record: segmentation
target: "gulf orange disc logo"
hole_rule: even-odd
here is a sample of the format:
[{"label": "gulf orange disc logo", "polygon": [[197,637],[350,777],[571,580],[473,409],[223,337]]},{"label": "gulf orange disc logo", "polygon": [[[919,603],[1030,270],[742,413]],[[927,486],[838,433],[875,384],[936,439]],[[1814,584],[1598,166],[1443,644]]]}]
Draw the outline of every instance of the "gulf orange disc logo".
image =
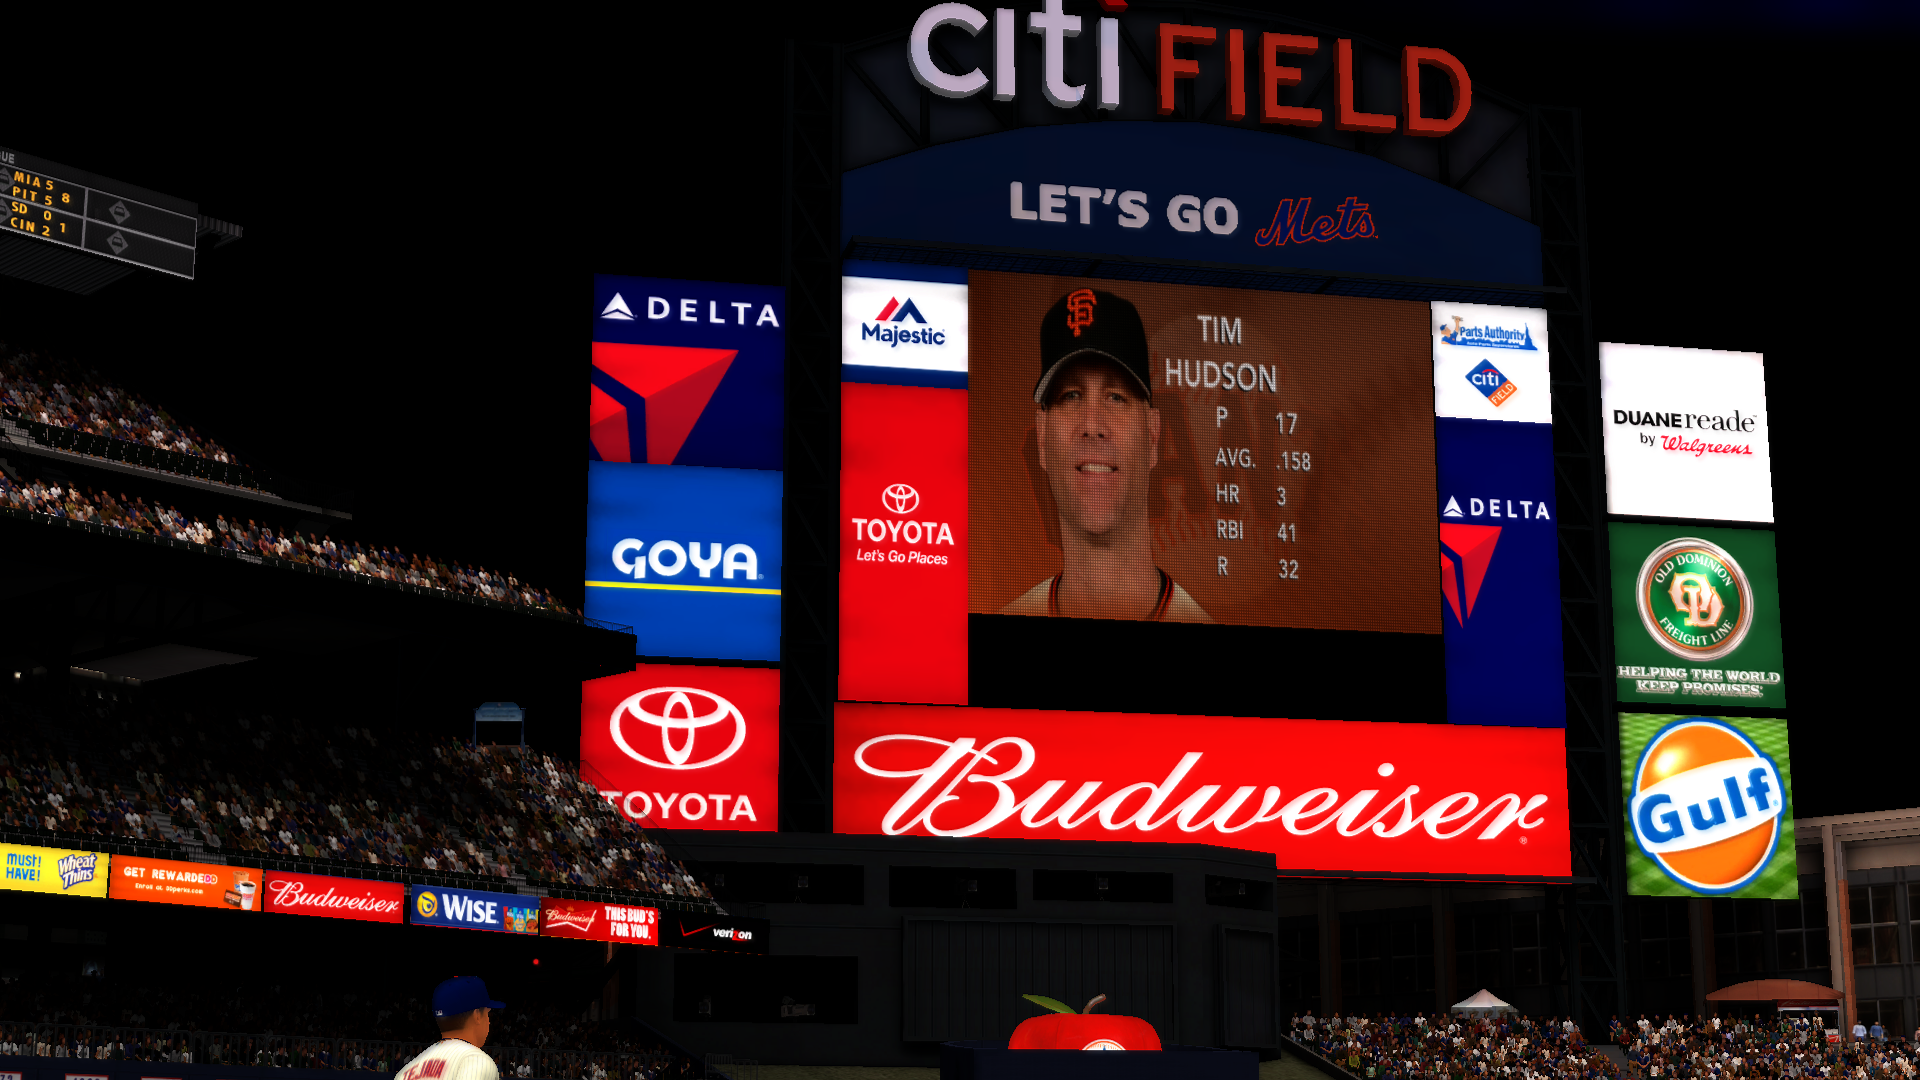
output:
[{"label": "gulf orange disc logo", "polygon": [[1633,836],[1643,852],[1679,884],[1702,893],[1728,893],[1748,885],[1762,872],[1778,848],[1785,790],[1775,763],[1747,735],[1727,723],[1704,717],[1690,717],[1667,725],[1649,740],[1634,769],[1628,815]]}]

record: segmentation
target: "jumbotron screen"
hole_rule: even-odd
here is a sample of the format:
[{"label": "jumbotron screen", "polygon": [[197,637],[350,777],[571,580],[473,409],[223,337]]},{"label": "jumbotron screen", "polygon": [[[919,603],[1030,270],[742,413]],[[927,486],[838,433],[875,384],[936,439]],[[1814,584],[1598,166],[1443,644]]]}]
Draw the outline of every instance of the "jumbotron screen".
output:
[{"label": "jumbotron screen", "polygon": [[1546,325],[1543,311],[976,271],[902,278],[870,263],[843,278],[841,699],[850,701],[1561,727],[1563,723]]}]

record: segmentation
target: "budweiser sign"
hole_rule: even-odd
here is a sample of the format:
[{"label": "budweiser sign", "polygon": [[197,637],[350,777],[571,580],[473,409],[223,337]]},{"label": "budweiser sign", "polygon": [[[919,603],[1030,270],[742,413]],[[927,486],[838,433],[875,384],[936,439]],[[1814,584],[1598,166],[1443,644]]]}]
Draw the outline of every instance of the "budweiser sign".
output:
[{"label": "budweiser sign", "polygon": [[265,877],[266,911],[392,923],[402,923],[406,887],[398,883],[267,871]]},{"label": "budweiser sign", "polygon": [[1124,840],[1210,844],[1274,853],[1279,869],[1331,872],[1564,877],[1570,874],[1563,730],[1551,729],[1206,717],[843,703],[836,706],[835,830],[843,833]]},{"label": "budweiser sign", "polygon": [[540,932],[543,936],[572,938],[655,946],[659,944],[659,911],[653,908],[547,897],[541,900]]}]

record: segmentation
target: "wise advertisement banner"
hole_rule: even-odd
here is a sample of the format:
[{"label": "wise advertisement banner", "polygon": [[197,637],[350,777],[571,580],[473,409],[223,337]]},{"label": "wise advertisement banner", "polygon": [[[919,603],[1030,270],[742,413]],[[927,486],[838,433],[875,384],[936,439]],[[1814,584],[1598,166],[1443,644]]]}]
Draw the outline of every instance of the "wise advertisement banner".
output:
[{"label": "wise advertisement banner", "polygon": [[1686,525],[1654,525],[1616,522],[1609,525],[1618,699],[1624,701],[1700,703],[1710,701],[1755,708],[1783,708],[1787,704],[1774,536],[1771,532]]},{"label": "wise advertisement banner", "polygon": [[0,889],[66,895],[104,897],[108,895],[109,858],[107,854],[72,850],[0,843],[0,857],[4,858],[4,878],[0,880]]},{"label": "wise advertisement banner", "polygon": [[113,859],[109,896],[113,898],[251,912],[265,910],[261,895],[262,871],[250,868],[124,856]]},{"label": "wise advertisement banner", "polygon": [[1770,436],[1763,354],[1608,343],[1600,344],[1604,441],[1609,514],[1632,516],[1769,523],[1774,520],[1770,464]]},{"label": "wise advertisement banner", "polygon": [[269,870],[265,872],[266,910],[270,912],[319,916],[396,924],[403,922],[407,887],[400,883],[289,873]]},{"label": "wise advertisement banner", "polygon": [[1620,719],[1629,893],[1654,896],[1725,896],[1792,900],[1798,896],[1787,720],[1623,712]]},{"label": "wise advertisement banner", "polygon": [[1552,729],[1235,718],[841,703],[835,709],[834,828],[841,833],[1203,843],[1273,853],[1280,869],[1347,873],[1564,877],[1570,873],[1563,731]]},{"label": "wise advertisement banner", "polygon": [[514,894],[416,885],[412,887],[407,921],[414,925],[433,926],[537,935],[539,922],[539,898]]},{"label": "wise advertisement banner", "polygon": [[779,673],[777,669],[639,664],[633,672],[583,682],[580,739],[582,773],[622,814],[651,828],[774,831],[777,827],[779,763]]},{"label": "wise advertisement banner", "polygon": [[1436,302],[1431,305],[1433,320],[1434,402],[1436,416],[1551,425],[1552,420],[1547,315],[1546,310]]},{"label": "wise advertisement banner", "polygon": [[595,275],[588,457],[593,461],[779,470],[783,462],[784,290],[779,287]]},{"label": "wise advertisement banner", "polygon": [[656,946],[660,944],[660,912],[653,908],[547,897],[540,900],[540,932],[542,936]]},{"label": "wise advertisement banner", "polygon": [[586,614],[590,617],[635,628],[638,654],[653,656],[779,660],[783,474],[766,471],[595,462],[588,465],[588,513],[586,551]]}]

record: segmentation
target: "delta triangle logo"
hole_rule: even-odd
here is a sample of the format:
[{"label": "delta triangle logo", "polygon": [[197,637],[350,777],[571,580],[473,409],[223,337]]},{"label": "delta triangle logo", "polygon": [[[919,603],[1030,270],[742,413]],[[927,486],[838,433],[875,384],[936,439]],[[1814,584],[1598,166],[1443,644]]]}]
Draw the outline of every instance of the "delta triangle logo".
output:
[{"label": "delta triangle logo", "polygon": [[1442,548],[1440,559],[1442,593],[1457,622],[1462,626],[1471,617],[1478,594],[1484,581],[1501,532],[1501,526],[1443,523],[1439,526]]},{"label": "delta triangle logo", "polygon": [[1460,518],[1464,516],[1456,498],[1450,496],[1441,516],[1445,517]]},{"label": "delta triangle logo", "polygon": [[593,342],[590,397],[590,461],[673,464],[736,358],[738,350]]},{"label": "delta triangle logo", "polygon": [[634,321],[635,317],[620,294],[617,292],[601,313],[602,318],[620,321]]}]

